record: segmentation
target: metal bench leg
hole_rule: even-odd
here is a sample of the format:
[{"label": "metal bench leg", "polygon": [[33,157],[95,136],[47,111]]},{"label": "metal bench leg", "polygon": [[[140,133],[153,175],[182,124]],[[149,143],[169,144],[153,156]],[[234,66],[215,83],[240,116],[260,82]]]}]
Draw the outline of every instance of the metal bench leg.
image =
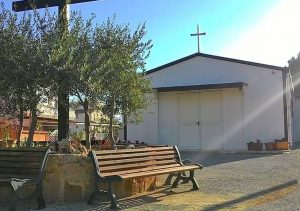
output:
[{"label": "metal bench leg", "polygon": [[98,191],[97,190],[96,188],[95,188],[88,201],[87,204],[92,205],[95,197],[96,196]]},{"label": "metal bench leg", "polygon": [[113,186],[111,181],[109,181],[108,184],[108,192],[111,202],[111,209],[120,209],[120,208],[117,201],[116,194],[114,192]]},{"label": "metal bench leg", "polygon": [[[174,176],[178,176],[177,175],[176,173],[170,173],[167,178],[164,184],[165,186],[170,185],[171,185],[171,181]],[[183,179],[182,183],[187,183],[190,181],[182,178]],[[185,176],[186,176],[185,172],[182,172],[182,175]]]},{"label": "metal bench leg", "polygon": [[164,184],[165,186],[170,185],[171,185],[171,181],[174,176],[176,176],[176,173],[170,173],[167,178]]},{"label": "metal bench leg", "polygon": [[177,176],[173,184],[172,183],[172,188],[176,188],[177,187],[179,182],[181,178],[181,172],[179,172],[178,171]]},{"label": "metal bench leg", "polygon": [[46,207],[46,204],[43,196],[42,185],[43,184],[39,184],[37,188],[38,189],[37,191],[37,195],[38,209],[42,209]]},{"label": "metal bench leg", "polygon": [[16,209],[17,200],[17,196],[15,192],[13,192],[13,194],[11,198],[12,201],[11,202],[10,206],[8,210],[11,211],[15,211]]},{"label": "metal bench leg", "polygon": [[194,170],[191,170],[190,173],[190,181],[192,182],[193,186],[193,190],[199,190],[199,186],[197,182],[194,177]]}]

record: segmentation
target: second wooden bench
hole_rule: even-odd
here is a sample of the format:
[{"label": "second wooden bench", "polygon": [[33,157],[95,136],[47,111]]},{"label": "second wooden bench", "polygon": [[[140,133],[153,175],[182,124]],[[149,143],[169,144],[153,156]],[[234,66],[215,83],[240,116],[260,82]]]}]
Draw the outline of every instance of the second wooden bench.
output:
[{"label": "second wooden bench", "polygon": [[[110,198],[111,204],[111,208],[115,209],[119,208],[116,195],[112,184],[117,181],[141,177],[151,176],[174,173],[178,174],[172,185],[173,188],[177,186],[180,180],[192,182],[193,190],[198,190],[199,188],[198,184],[194,177],[194,171],[203,168],[203,166],[199,164],[193,164],[186,166],[182,163],[179,151],[176,146],[172,147],[151,147],[135,149],[92,151],[90,154],[94,162],[96,177],[96,183],[94,187],[95,188],[88,202],[91,205],[95,196],[98,192],[107,194]],[[99,190],[99,183],[104,182],[108,184],[108,191]],[[190,172],[189,176],[185,176],[182,172],[188,171]]]}]

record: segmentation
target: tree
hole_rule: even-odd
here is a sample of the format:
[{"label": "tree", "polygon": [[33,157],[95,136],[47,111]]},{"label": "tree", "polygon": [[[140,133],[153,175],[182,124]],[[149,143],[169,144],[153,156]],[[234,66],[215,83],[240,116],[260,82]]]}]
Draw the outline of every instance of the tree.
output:
[{"label": "tree", "polygon": [[90,148],[90,118],[89,113],[94,109],[99,109],[100,101],[104,102],[104,111],[110,116],[109,126],[110,124],[109,136],[113,143],[113,119],[115,114],[120,114],[124,106],[124,100],[128,109],[123,109],[127,115],[127,112],[131,114],[144,107],[147,100],[143,97],[145,92],[150,92],[149,84],[146,79],[142,78],[141,75],[136,73],[136,69],[144,67],[144,61],[147,57],[151,46],[150,41],[144,43],[141,41],[145,33],[145,25],[140,26],[132,35],[128,25],[119,25],[115,24],[114,19],[109,19],[104,23],[97,25],[93,28],[92,22],[93,17],[87,21],[83,21],[82,17],[77,15],[70,19],[69,34],[63,43],[69,47],[63,47],[69,49],[68,60],[72,70],[69,74],[70,85],[71,94],[77,97],[85,112],[85,130],[87,147]]},{"label": "tree", "polygon": [[22,67],[27,58],[23,55],[24,37],[22,36],[26,35],[27,28],[31,17],[27,17],[23,16],[21,19],[22,23],[19,22],[16,15],[5,9],[3,4],[1,4],[0,11],[0,44],[1,48],[0,57],[0,96],[4,105],[0,109],[3,114],[9,115],[13,118],[18,117],[19,123],[18,133],[17,138],[17,145],[21,144],[20,143],[20,137],[23,126],[23,115],[26,108],[26,102],[27,102],[25,93],[23,90],[25,86],[27,80],[24,76],[24,70]]},{"label": "tree", "polygon": [[295,95],[296,97],[300,97],[300,54],[299,52],[297,58],[293,57],[288,61],[289,65],[289,69],[290,69],[293,81],[295,91]]},{"label": "tree", "polygon": [[102,57],[94,43],[94,29],[92,26],[92,21],[94,17],[92,17],[86,21],[83,20],[82,16],[76,13],[72,13],[69,23],[69,30],[64,32],[60,42],[56,42],[56,54],[54,54],[53,61],[59,64],[56,68],[67,75],[64,77],[69,79],[62,84],[66,84],[71,95],[77,97],[79,104],[83,107],[85,114],[85,122],[86,144],[87,148],[91,147],[89,135],[90,135],[90,119],[89,114],[91,110],[97,107],[99,100],[101,83],[99,81],[97,77],[97,70],[100,70],[96,66],[98,60]]},{"label": "tree", "polygon": [[37,106],[41,99],[50,93],[50,85],[45,81],[47,80],[51,81],[49,71],[49,45],[47,45],[49,41],[55,25],[54,17],[47,13],[43,16],[41,16],[37,13],[31,14],[26,12],[20,19],[16,14],[4,9],[3,3],[1,5],[0,26],[1,46],[0,63],[1,63],[0,70],[0,86],[3,91],[0,93],[1,99],[5,102],[6,112],[13,114],[18,110],[18,114],[20,125],[18,132],[18,137],[17,144],[20,144],[20,136],[23,124],[23,112],[30,109],[31,122],[28,139],[30,147],[33,144],[33,137],[37,120]]},{"label": "tree", "polygon": [[147,93],[151,92],[150,83],[142,75],[137,73],[138,69],[144,70],[145,60],[149,55],[149,52],[152,46],[150,40],[143,43],[143,39],[146,33],[145,24],[141,25],[132,33],[128,25],[123,25],[115,24],[115,18],[111,19],[108,19],[107,22],[102,24],[96,31],[97,40],[102,44],[104,53],[103,56],[105,58],[106,62],[103,68],[104,75],[100,76],[103,86],[102,98],[105,103],[103,112],[109,116],[109,139],[114,146],[115,142],[113,132],[113,122],[115,114],[131,115],[137,117],[138,111],[139,111],[147,106]]}]

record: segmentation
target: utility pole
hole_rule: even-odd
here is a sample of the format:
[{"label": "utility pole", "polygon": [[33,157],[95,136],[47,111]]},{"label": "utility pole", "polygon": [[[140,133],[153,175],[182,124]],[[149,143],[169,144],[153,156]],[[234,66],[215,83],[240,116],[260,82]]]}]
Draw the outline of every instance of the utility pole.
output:
[{"label": "utility pole", "polygon": [[198,46],[198,53],[200,53],[200,36],[202,35],[206,35],[205,31],[204,33],[200,33],[199,29],[199,25],[197,23],[197,33],[189,34],[192,36],[197,36]]},{"label": "utility pole", "polygon": [[[24,0],[22,1],[16,1],[12,2],[12,10],[16,12],[26,11],[29,10],[46,8],[51,7],[58,7],[59,17],[60,15],[61,20],[65,26],[66,31],[68,28],[68,20],[69,16],[68,11],[69,4],[74,4],[94,1],[98,0]],[[57,94],[58,98],[58,141],[68,138],[69,128],[69,95],[68,84],[64,84],[59,81],[59,90]],[[60,74],[59,78],[63,79],[64,83],[67,76],[61,76]]]}]

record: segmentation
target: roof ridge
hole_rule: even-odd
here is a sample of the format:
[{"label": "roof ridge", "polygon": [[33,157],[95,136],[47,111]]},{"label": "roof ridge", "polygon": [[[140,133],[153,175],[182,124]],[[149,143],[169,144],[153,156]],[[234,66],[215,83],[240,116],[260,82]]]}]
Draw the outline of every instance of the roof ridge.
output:
[{"label": "roof ridge", "polygon": [[179,59],[165,64],[149,70],[145,72],[147,73],[145,74],[150,74],[158,71],[163,69],[177,64],[188,60],[198,56],[208,58],[226,61],[243,64],[248,65],[261,67],[271,69],[283,71],[287,68],[285,67],[283,67],[272,65],[261,63],[254,62],[243,60],[226,57],[219,56],[201,53],[195,53]]}]

